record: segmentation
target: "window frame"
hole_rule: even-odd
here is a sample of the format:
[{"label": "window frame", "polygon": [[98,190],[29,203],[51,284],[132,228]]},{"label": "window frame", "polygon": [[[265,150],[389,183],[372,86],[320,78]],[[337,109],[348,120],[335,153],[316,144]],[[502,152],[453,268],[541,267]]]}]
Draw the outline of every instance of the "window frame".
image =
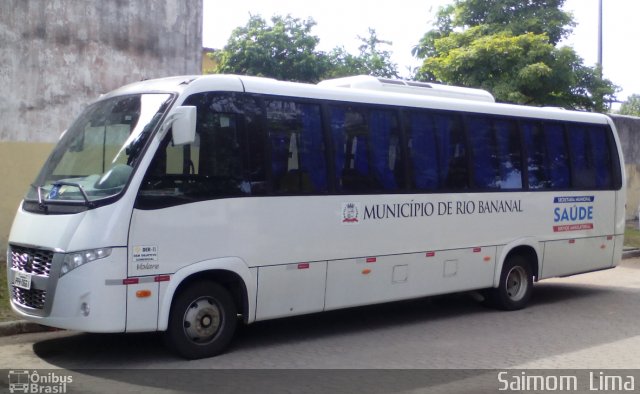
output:
[{"label": "window frame", "polygon": [[[247,138],[257,138],[261,140],[256,146],[262,146],[262,164],[265,174],[265,193],[257,195],[223,196],[211,199],[226,198],[272,196],[356,195],[405,194],[483,193],[549,192],[603,190],[620,190],[622,183],[622,173],[619,154],[612,128],[609,124],[570,121],[509,115],[396,105],[388,105],[281,95],[235,92],[212,92],[193,93],[206,94],[233,95],[237,97],[247,97],[255,101],[259,112],[252,128],[243,121],[243,132]],[[386,111],[394,118],[392,132],[398,138],[400,158],[396,160],[396,168],[392,170],[397,186],[396,190],[386,190],[382,187],[375,187],[365,190],[339,190],[335,146],[331,124],[331,108],[336,106],[347,109],[351,108],[363,114],[367,130],[368,144],[371,145],[370,114],[374,111]],[[269,121],[267,115],[267,105],[269,101],[292,102],[302,105],[318,106],[322,140],[324,145],[324,163],[326,174],[326,192],[297,192],[279,193],[276,188],[272,166],[273,154],[269,137]],[[438,114],[452,117],[459,125],[466,147],[466,188],[437,187],[432,190],[416,188],[410,145],[410,116],[414,113],[431,117]],[[470,119],[474,117],[487,119],[494,135],[495,122],[505,122],[512,123],[513,131],[517,135],[520,158],[521,188],[499,188],[479,187],[475,184],[474,157],[476,153],[470,136],[474,131]],[[531,188],[530,180],[529,159],[536,151],[526,142],[524,124],[533,123],[545,133],[546,125],[553,124],[560,126],[567,151],[567,164],[570,178],[568,187],[548,188]],[[606,135],[608,153],[609,151],[611,185],[607,187],[583,188],[576,187],[572,165],[573,159],[573,150],[568,134],[570,127],[582,125],[588,128],[602,128]],[[251,158],[252,154],[244,152],[243,157],[243,167]],[[369,158],[368,163],[369,171],[373,171],[373,161]],[[369,145],[367,155],[373,154]],[[435,169],[440,175],[440,168]],[[188,167],[185,161],[183,168]]]}]

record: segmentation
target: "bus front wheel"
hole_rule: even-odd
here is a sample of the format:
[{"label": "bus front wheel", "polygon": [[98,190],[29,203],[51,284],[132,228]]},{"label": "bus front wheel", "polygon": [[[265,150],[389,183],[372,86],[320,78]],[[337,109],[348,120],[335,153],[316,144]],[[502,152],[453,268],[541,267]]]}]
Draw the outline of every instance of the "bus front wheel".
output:
[{"label": "bus front wheel", "polygon": [[506,310],[516,310],[524,308],[531,298],[533,287],[533,278],[531,266],[525,257],[519,255],[515,255],[509,257],[505,262],[501,273],[499,286],[489,290],[488,299],[491,305],[499,309]]},{"label": "bus front wheel", "polygon": [[176,296],[171,308],[168,327],[165,333],[165,340],[170,348],[183,357],[189,359],[195,359],[214,356],[223,352],[233,337],[237,322],[236,307],[228,291],[217,283],[208,281],[199,281],[190,285]]}]

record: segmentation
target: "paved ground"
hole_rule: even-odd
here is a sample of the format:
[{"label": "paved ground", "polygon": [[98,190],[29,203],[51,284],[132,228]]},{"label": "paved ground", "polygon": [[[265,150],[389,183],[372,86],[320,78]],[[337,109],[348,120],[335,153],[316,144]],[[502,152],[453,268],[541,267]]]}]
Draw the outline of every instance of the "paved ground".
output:
[{"label": "paved ground", "polygon": [[[160,337],[154,334],[112,335],[85,334],[65,331],[18,335],[0,338],[0,370],[51,368],[80,372],[86,369],[135,369],[149,371],[148,377],[109,378],[110,390],[128,391],[130,387],[179,390],[176,381],[194,382],[193,371],[228,369],[228,374],[241,374],[245,382],[258,375],[276,374],[272,380],[282,383],[284,369],[296,369],[296,377],[305,372],[299,369],[358,369],[364,381],[373,382],[374,388],[388,388],[378,392],[423,392],[425,375],[421,375],[416,384],[397,385],[398,376],[389,377],[391,386],[384,386],[384,371],[369,377],[364,369],[517,369],[524,368],[547,369],[567,369],[640,368],[640,258],[624,260],[616,269],[561,279],[548,280],[536,284],[531,305],[523,311],[503,312],[487,309],[467,295],[458,295],[368,307],[259,323],[242,328],[227,354],[205,360],[187,361],[176,358],[165,350]],[[167,373],[160,374],[164,379],[150,378],[156,369],[170,370],[180,378],[167,384]],[[331,381],[326,371],[316,371],[304,381]],[[490,379],[495,383],[495,376],[467,370],[473,379]],[[105,371],[85,374],[96,379],[104,379]],[[274,369],[281,372],[268,371],[241,373],[247,369]],[[345,372],[344,380],[352,383],[354,371]],[[218,376],[225,371],[204,371],[209,376]],[[458,375],[456,382],[465,382],[468,377]],[[415,381],[418,377],[414,374],[402,382]],[[334,379],[342,373],[334,371],[330,376]],[[0,391],[4,387],[0,375]]]}]

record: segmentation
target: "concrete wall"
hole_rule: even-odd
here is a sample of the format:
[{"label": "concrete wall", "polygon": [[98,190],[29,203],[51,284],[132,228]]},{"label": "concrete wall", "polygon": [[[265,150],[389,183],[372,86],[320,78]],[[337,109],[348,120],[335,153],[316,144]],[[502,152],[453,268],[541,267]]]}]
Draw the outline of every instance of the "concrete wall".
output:
[{"label": "concrete wall", "polygon": [[636,117],[616,115],[610,115],[615,123],[622,146],[627,178],[627,199],[626,218],[629,220],[637,218],[640,205],[640,118]]},{"label": "concrete wall", "polygon": [[61,133],[87,104],[107,92],[125,84],[143,79],[184,74],[200,74],[202,67],[202,0],[0,0],[0,143],[0,174],[3,186],[0,195],[0,256],[4,257],[9,228],[19,202]]},{"label": "concrete wall", "polygon": [[0,124],[0,141],[27,141],[54,142],[70,121],[89,101],[124,84],[144,79],[173,75],[201,73],[202,22],[202,0],[141,0],[135,1],[107,0],[2,0],[0,7],[0,109],[4,119]]},{"label": "concrete wall", "polygon": [[29,185],[35,178],[54,145],[46,143],[0,142],[0,178],[3,184],[0,194],[0,261],[4,259],[6,253],[7,239],[13,219],[21,201],[25,194]]}]

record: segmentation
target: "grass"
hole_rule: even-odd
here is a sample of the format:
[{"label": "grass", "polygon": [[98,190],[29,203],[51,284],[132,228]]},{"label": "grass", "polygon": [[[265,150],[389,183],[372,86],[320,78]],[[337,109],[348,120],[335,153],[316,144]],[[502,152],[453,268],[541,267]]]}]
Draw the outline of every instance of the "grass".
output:
[{"label": "grass", "polygon": [[9,304],[9,297],[7,285],[7,276],[6,263],[4,260],[0,260],[0,322],[5,322],[7,321],[16,320],[17,318],[13,313]]},{"label": "grass", "polygon": [[628,226],[625,230],[624,246],[627,247],[631,247],[640,248],[640,230],[636,227],[632,227]]}]

